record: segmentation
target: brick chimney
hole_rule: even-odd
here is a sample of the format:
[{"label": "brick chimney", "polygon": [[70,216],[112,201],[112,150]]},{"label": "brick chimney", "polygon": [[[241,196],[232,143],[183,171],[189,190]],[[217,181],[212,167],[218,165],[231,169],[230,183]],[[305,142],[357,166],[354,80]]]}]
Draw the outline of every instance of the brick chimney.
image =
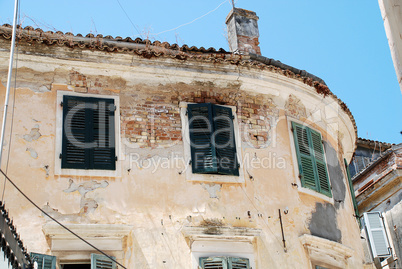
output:
[{"label": "brick chimney", "polygon": [[257,22],[259,18],[255,12],[243,9],[237,8],[233,8],[226,18],[229,46],[231,52],[239,52],[240,54],[249,53],[253,53],[261,55],[259,44],[259,35],[258,24]]}]

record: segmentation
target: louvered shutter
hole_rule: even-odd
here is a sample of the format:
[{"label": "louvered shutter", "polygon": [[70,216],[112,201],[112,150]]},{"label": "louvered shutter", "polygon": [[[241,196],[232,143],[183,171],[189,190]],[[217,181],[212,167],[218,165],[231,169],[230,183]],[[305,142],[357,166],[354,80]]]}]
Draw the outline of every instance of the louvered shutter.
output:
[{"label": "louvered shutter", "polygon": [[87,169],[115,170],[115,135],[114,127],[115,123],[114,114],[114,99],[105,99],[85,97],[67,96],[63,96],[63,130],[62,153],[62,168]]},{"label": "louvered shutter", "polygon": [[90,148],[92,160],[92,169],[115,170],[115,164],[116,160],[115,149],[114,109],[114,99],[94,99],[92,104],[93,105],[93,109],[89,111],[94,114],[89,116],[93,119],[92,127],[92,131],[93,141],[95,146],[92,148]]},{"label": "louvered shutter", "polygon": [[326,164],[324,148],[323,149],[321,134],[303,125],[292,122],[292,125],[299,167],[299,171],[301,178],[301,183],[303,187],[313,189],[330,197],[332,196]]},{"label": "louvered shutter", "polygon": [[30,255],[33,262],[37,262],[38,268],[39,269],[56,269],[56,257],[54,256],[47,255],[36,253],[31,253]]},{"label": "louvered shutter", "polygon": [[353,185],[350,174],[349,165],[347,163],[346,159],[344,159],[344,162],[347,174],[348,181],[351,194],[352,202],[353,202],[353,206],[355,211],[355,215],[358,220],[359,216],[358,208],[355,196],[355,192],[353,186]]},{"label": "louvered shutter", "polygon": [[85,144],[88,140],[86,123],[87,125],[86,108],[85,99],[71,96],[63,96],[63,129],[62,152],[62,168],[68,168],[85,169],[89,164],[89,152],[85,148]]},{"label": "louvered shutter", "polygon": [[214,133],[212,138],[212,142],[215,146],[216,156],[218,168],[218,172],[222,174],[233,175],[238,176],[239,174],[238,164],[236,150],[233,121],[232,109],[228,107],[213,105],[213,121]]},{"label": "louvered shutter", "polygon": [[249,260],[250,259],[243,258],[229,257],[228,260],[228,269],[250,269]]},{"label": "louvered shutter", "polygon": [[200,258],[200,267],[203,269],[229,269],[227,265],[227,261],[226,257],[203,257],[205,258]]},{"label": "louvered shutter", "polygon": [[316,175],[318,180],[317,180],[319,187],[319,192],[320,192],[328,196],[331,196],[331,190],[327,169],[326,167],[325,156],[320,133],[317,132],[311,129],[309,129],[311,136],[312,147],[314,152],[314,159],[316,167]]},{"label": "louvered shutter", "polygon": [[368,212],[363,214],[366,231],[368,235],[371,249],[372,251],[373,257],[389,256],[391,254],[390,251],[389,244],[387,239],[383,221],[380,212]]},{"label": "louvered shutter", "polygon": [[[116,263],[107,257],[103,255],[97,254],[91,254],[91,269],[116,269]],[[114,259],[115,259],[115,257],[111,257]]]},{"label": "louvered shutter", "polygon": [[189,104],[188,107],[189,132],[190,136],[191,158],[192,164],[192,173],[218,173],[215,148],[211,141],[212,133],[213,135],[212,110],[212,104]]},{"label": "louvered shutter", "polygon": [[299,171],[301,178],[301,182],[302,186],[318,191],[318,187],[316,183],[316,179],[314,165],[314,155],[310,147],[311,142],[309,142],[309,135],[308,128],[299,124],[292,122],[292,126],[294,135],[295,144],[297,155],[299,167]]}]

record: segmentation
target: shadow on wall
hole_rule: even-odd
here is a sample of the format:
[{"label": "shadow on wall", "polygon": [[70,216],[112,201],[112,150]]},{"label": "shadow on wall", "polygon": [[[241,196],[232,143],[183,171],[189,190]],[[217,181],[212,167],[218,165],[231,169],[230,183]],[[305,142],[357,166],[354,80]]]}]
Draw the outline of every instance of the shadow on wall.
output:
[{"label": "shadow on wall", "polygon": [[337,226],[336,215],[336,211],[335,207],[331,204],[327,203],[324,204],[320,203],[316,203],[316,209],[313,213],[309,225],[309,229],[312,235],[323,238],[340,243],[342,236],[341,232]]},{"label": "shadow on wall", "polygon": [[334,204],[337,210],[342,205],[343,207],[345,198],[346,192],[345,180],[343,170],[342,170],[338,159],[336,150],[331,146],[328,142],[324,141],[324,146],[326,154],[328,172],[331,184],[331,188],[333,197],[335,203]]}]

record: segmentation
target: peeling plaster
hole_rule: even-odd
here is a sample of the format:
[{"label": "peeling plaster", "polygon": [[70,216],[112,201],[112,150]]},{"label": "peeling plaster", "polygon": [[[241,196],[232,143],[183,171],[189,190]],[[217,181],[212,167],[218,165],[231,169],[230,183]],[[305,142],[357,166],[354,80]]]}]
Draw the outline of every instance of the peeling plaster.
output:
[{"label": "peeling plaster", "polygon": [[71,179],[69,180],[70,184],[69,187],[63,192],[70,193],[77,191],[81,194],[80,208],[81,206],[80,214],[88,214],[92,213],[98,208],[98,204],[94,199],[85,197],[88,192],[95,190],[99,188],[105,188],[110,184],[106,181],[98,182],[93,180],[88,182],[80,183],[82,184],[77,184]]},{"label": "peeling plaster", "polygon": [[41,133],[39,131],[39,125],[37,124],[31,129],[30,133],[23,136],[24,140],[28,141],[26,142],[31,142],[35,140],[37,140],[41,137]]},{"label": "peeling plaster", "polygon": [[35,159],[39,158],[38,157],[38,154],[35,149],[31,148],[28,148],[25,150],[29,152],[31,157]]},{"label": "peeling plaster", "polygon": [[68,221],[77,222],[89,222],[85,218],[89,214],[93,213],[98,207],[98,203],[94,199],[85,197],[88,192],[95,190],[99,188],[105,188],[110,184],[106,180],[99,182],[93,180],[79,184],[76,184],[71,178],[68,183],[70,183],[68,188],[63,191],[67,193],[71,193],[77,191],[81,194],[80,207],[81,208],[79,213],[69,214],[64,214],[60,213],[57,209],[50,207],[48,203],[43,209],[47,213],[53,217],[60,220],[60,219]]},{"label": "peeling plaster", "polygon": [[204,189],[208,191],[210,198],[217,198],[219,199],[217,192],[220,192],[222,185],[220,184],[204,184],[204,183],[200,185],[204,188]]}]

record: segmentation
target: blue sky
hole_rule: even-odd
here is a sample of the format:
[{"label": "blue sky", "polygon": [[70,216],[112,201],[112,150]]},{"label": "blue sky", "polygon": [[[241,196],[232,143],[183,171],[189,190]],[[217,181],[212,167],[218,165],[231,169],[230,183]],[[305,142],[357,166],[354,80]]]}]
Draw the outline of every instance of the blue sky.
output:
[{"label": "blue sky", "polygon": [[[260,43],[262,55],[307,71],[325,80],[331,91],[347,104],[355,117],[359,137],[393,143],[402,143],[402,96],[397,80],[391,57],[377,0],[356,0],[352,1],[292,0],[237,0],[235,6],[255,11],[259,17]],[[135,38],[140,37],[169,42],[207,48],[211,47],[228,49],[225,33],[225,19],[231,8],[231,1],[215,0],[194,1],[160,0],[137,1],[133,0],[61,1],[38,0],[34,1],[20,0],[20,19],[22,24],[49,30],[86,34],[88,33]],[[0,24],[11,23],[12,19],[14,0],[0,0]]]}]

